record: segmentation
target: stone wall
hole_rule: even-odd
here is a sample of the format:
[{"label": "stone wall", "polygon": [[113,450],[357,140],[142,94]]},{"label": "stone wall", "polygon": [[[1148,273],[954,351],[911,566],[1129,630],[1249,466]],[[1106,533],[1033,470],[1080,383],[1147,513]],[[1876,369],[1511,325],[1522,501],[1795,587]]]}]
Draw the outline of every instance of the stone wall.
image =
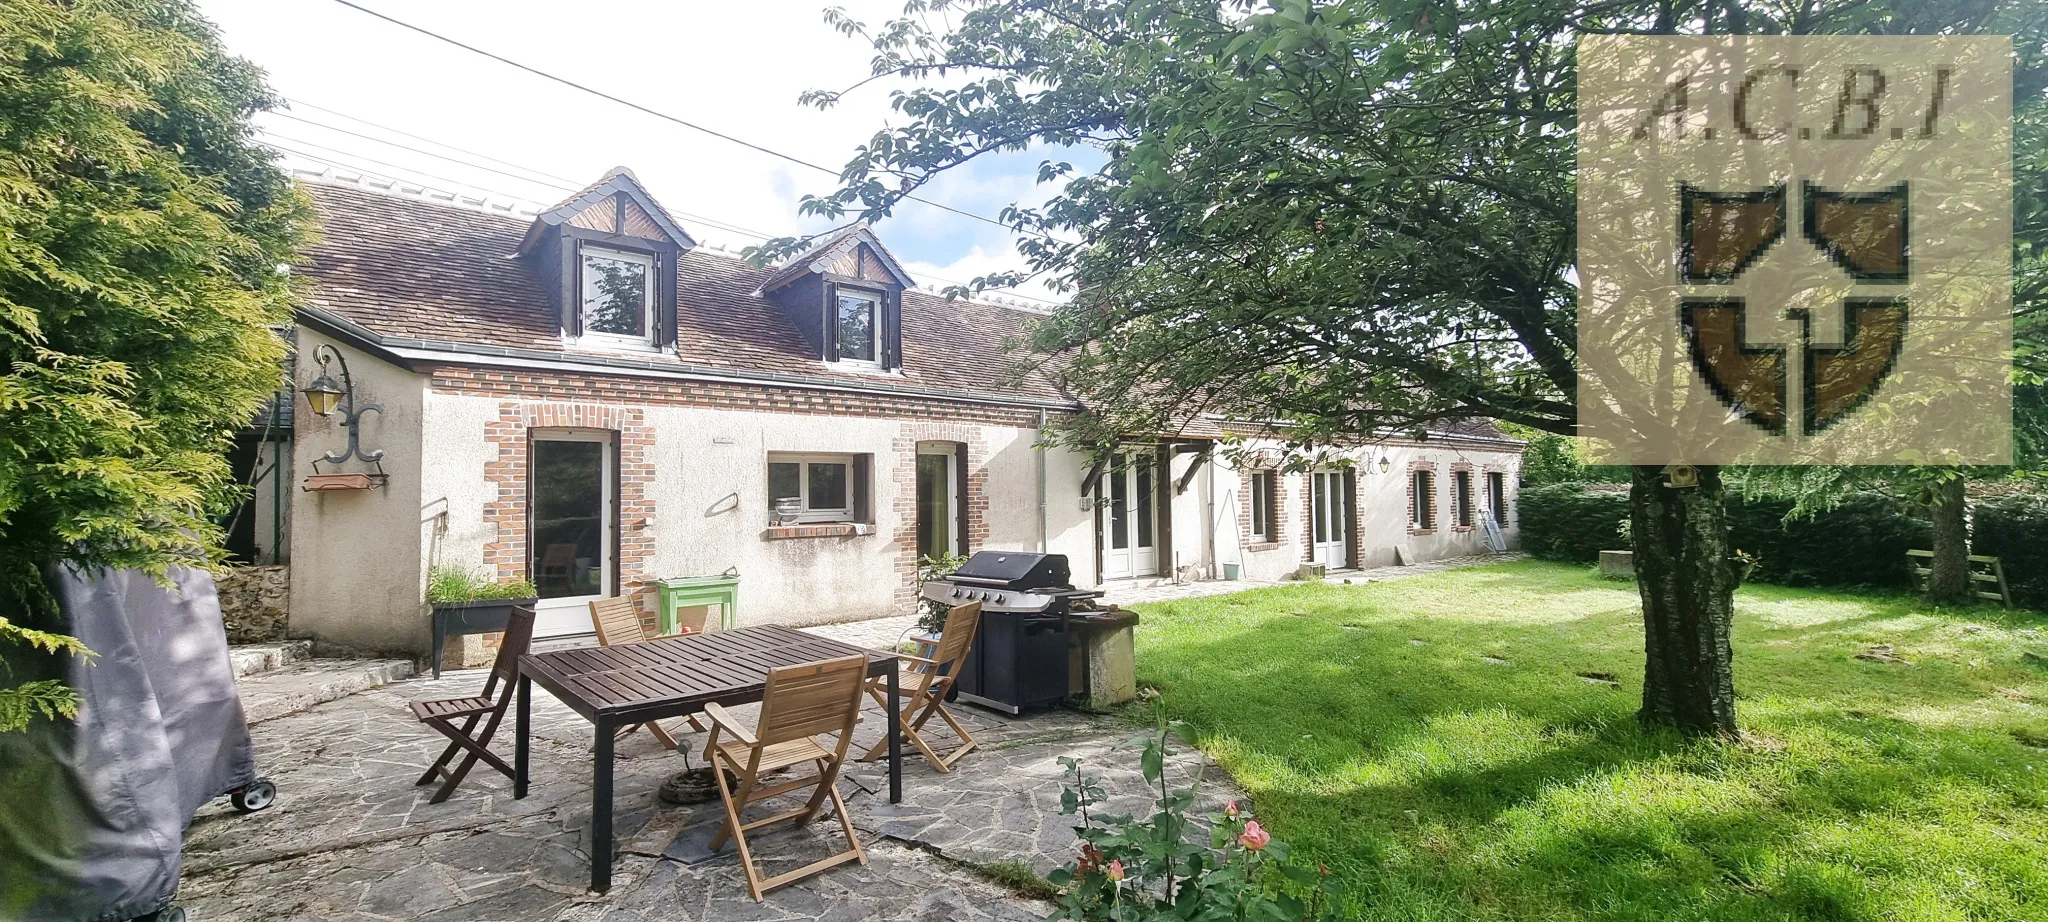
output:
[{"label": "stone wall", "polygon": [[290,569],[288,565],[233,567],[217,577],[216,584],[228,639],[231,644],[265,643],[285,640],[289,605]]}]

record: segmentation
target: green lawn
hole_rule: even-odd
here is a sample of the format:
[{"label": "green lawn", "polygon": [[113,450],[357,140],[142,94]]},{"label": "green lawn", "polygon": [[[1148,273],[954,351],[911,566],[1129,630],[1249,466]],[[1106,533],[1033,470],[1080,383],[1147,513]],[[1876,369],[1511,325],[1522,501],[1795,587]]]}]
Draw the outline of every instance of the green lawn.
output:
[{"label": "green lawn", "polygon": [[[1903,598],[1756,586],[1740,591],[1735,643],[1742,744],[1694,742],[1637,728],[1642,636],[1634,586],[1597,579],[1588,568],[1525,561],[1360,586],[1303,585],[1141,607],[1137,668],[1170,717],[1189,721],[1279,834],[1347,878],[1366,919],[1857,919],[2048,919],[2048,748],[2048,669],[2024,659],[2026,650],[2048,655],[2048,640],[2020,633],[2045,619],[1987,608],[1940,613]],[[1853,654],[1889,642],[1911,665],[1861,662]],[[1619,687],[1587,682],[1578,673],[1610,674]]]}]

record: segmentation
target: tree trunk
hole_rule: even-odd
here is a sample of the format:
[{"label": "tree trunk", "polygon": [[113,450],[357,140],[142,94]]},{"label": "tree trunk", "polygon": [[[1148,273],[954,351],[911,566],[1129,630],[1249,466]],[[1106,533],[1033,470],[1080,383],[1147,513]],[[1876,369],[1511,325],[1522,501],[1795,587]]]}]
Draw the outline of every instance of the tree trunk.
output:
[{"label": "tree trunk", "polygon": [[1931,488],[1933,502],[1930,507],[1933,524],[1932,546],[1933,556],[1927,587],[1927,597],[1932,602],[1944,604],[1966,603],[1973,598],[1968,557],[1969,553],[1966,519],[1965,479],[1957,476],[1935,483]]},{"label": "tree trunk", "polygon": [[1645,627],[1646,670],[1640,719],[1646,726],[1669,727],[1691,733],[1730,736],[1736,732],[1730,635],[1736,574],[1731,561],[1719,468],[1700,467],[1698,487],[1667,487],[1661,467],[1639,466],[1632,468],[1630,503],[1634,557]]}]

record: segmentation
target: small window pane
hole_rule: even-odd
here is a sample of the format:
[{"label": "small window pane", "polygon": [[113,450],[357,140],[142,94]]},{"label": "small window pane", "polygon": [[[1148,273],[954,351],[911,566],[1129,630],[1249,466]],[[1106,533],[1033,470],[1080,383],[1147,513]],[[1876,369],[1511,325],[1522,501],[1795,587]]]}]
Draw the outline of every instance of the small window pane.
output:
[{"label": "small window pane", "polygon": [[847,508],[847,465],[834,463],[813,463],[808,465],[809,510],[842,510]]},{"label": "small window pane", "polygon": [[801,496],[801,465],[796,463],[775,462],[769,464],[769,487],[771,503],[778,499]]},{"label": "small window pane", "polygon": [[650,261],[641,257],[597,251],[584,253],[582,274],[583,322],[585,332],[634,337],[647,336],[646,323]]},{"label": "small window pane", "polygon": [[842,295],[838,298],[837,336],[840,358],[876,362],[875,345],[875,300],[866,296]]}]

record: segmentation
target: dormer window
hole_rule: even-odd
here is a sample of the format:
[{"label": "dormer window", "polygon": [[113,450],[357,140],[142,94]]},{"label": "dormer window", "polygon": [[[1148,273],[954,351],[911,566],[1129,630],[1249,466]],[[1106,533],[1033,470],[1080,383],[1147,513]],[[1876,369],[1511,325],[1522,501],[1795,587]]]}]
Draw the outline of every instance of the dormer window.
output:
[{"label": "dormer window", "polygon": [[873,294],[841,290],[837,297],[837,326],[835,338],[839,361],[878,366],[877,336],[880,299]]},{"label": "dormer window", "polygon": [[640,344],[650,342],[653,287],[649,281],[655,277],[656,260],[648,254],[586,246],[582,249],[580,265],[582,326],[584,337]]},{"label": "dormer window", "polygon": [[914,286],[910,276],[864,224],[856,224],[820,237],[809,247],[767,277],[757,293],[777,303],[812,350],[808,353],[826,367],[861,373],[876,371],[893,374],[903,369],[902,328],[903,291]]},{"label": "dormer window", "polygon": [[672,345],[676,339],[678,268],[683,255],[697,245],[623,166],[608,172],[602,180],[537,216],[521,242],[517,256],[528,262],[545,288],[565,346],[600,351],[650,352]]}]

